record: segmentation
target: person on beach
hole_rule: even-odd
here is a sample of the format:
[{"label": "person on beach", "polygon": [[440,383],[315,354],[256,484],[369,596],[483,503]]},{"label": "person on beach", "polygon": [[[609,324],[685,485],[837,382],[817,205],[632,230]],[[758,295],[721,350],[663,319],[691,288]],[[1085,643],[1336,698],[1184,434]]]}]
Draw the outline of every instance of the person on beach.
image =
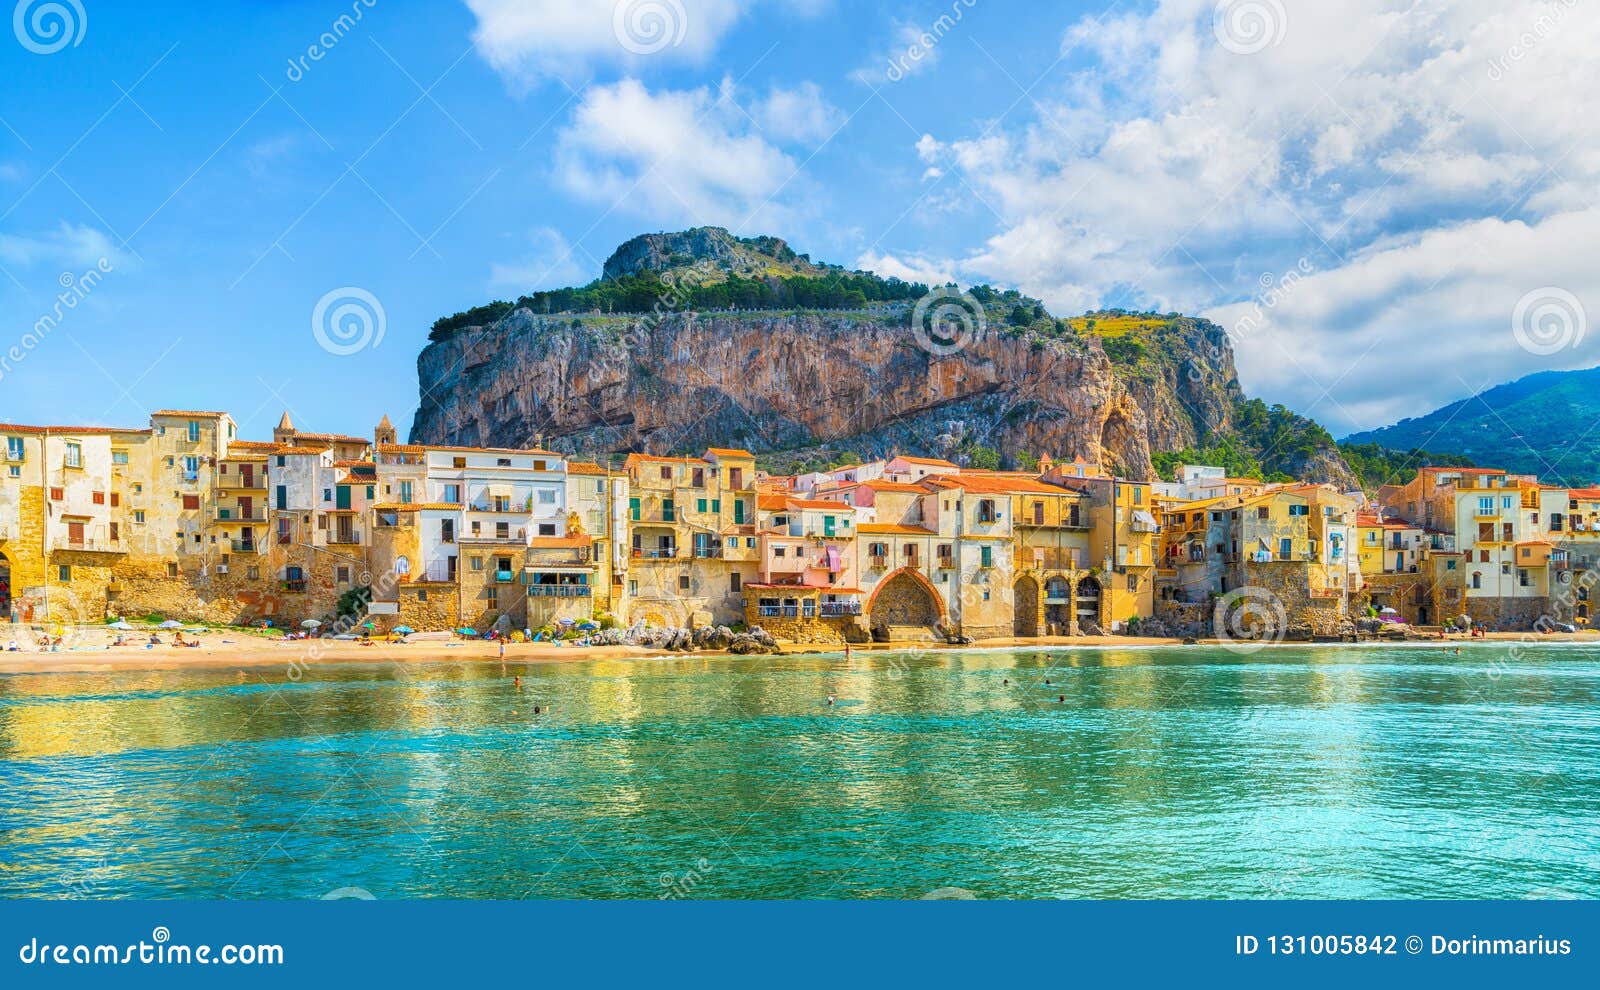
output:
[{"label": "person on beach", "polygon": [[498,651],[500,660],[503,662],[506,655],[506,644],[504,638],[498,641]]}]

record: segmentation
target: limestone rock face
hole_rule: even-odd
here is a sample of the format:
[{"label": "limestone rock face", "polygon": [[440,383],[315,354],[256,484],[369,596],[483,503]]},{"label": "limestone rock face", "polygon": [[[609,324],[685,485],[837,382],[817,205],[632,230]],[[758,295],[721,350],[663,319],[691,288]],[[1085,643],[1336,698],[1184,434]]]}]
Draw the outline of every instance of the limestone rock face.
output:
[{"label": "limestone rock face", "polygon": [[[491,446],[534,445],[589,454],[634,450],[665,454],[734,445],[758,451],[830,448],[874,458],[896,452],[946,456],[963,444],[982,444],[1009,456],[1022,451],[1102,464],[1136,478],[1151,479],[1151,451],[1200,447],[1207,438],[1230,433],[1239,387],[1225,331],[1203,320],[1188,320],[1138,375],[1112,363],[1094,336],[1035,337],[993,327],[952,354],[932,353],[912,331],[909,305],[890,305],[862,311],[757,313],[668,312],[647,316],[541,315],[520,308],[490,327],[467,327],[429,345],[418,358],[421,405],[411,431],[412,442]],[[610,262],[627,267],[655,262],[674,245],[647,243],[620,249]],[[1307,464],[1307,479],[1345,482],[1349,471],[1336,454]]]}]

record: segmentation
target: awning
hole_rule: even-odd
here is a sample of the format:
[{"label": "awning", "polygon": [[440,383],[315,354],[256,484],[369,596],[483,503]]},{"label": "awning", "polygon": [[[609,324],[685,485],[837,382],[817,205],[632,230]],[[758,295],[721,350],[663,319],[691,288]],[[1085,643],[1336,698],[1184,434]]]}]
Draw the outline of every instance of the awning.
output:
[{"label": "awning", "polygon": [[486,493],[491,497],[500,497],[511,498],[513,491],[512,487],[507,485],[490,485],[486,487]]},{"label": "awning", "polygon": [[1158,528],[1159,524],[1153,515],[1147,511],[1142,509],[1136,509],[1133,515],[1134,521],[1152,527]]}]

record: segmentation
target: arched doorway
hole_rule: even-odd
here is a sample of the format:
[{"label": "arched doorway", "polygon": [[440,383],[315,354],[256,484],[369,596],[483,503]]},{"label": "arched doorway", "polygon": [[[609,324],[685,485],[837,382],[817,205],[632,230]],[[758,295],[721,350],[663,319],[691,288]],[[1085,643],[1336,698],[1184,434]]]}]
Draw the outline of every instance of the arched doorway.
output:
[{"label": "arched doorway", "polygon": [[1033,577],[1025,575],[1018,578],[1014,584],[1014,635],[1020,637],[1035,637],[1039,635],[1039,584]]},{"label": "arched doorway", "polygon": [[4,554],[0,552],[0,621],[9,621],[11,614],[12,595],[11,586],[11,573],[9,560]]},{"label": "arched doorway", "polygon": [[1085,622],[1092,622],[1098,625],[1100,621],[1101,585],[1095,577],[1089,576],[1079,580],[1077,591],[1077,619],[1081,627]]},{"label": "arched doorway", "polygon": [[896,628],[921,631],[932,631],[943,619],[943,610],[933,589],[924,578],[912,571],[902,569],[882,582],[874,592],[868,607],[869,626],[875,634],[891,639],[900,638],[895,632]]},{"label": "arched doorway", "polygon": [[1070,613],[1071,591],[1070,582],[1064,577],[1056,576],[1048,579],[1045,586],[1046,624],[1052,635],[1066,635],[1070,633],[1071,618]]}]

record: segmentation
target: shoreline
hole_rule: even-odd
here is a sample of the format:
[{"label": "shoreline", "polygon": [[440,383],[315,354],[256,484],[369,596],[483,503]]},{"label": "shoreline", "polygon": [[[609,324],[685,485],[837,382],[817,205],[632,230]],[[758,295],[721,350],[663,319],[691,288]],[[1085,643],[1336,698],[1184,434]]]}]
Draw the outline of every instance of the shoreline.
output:
[{"label": "shoreline", "polygon": [[[186,669],[218,670],[283,666],[296,673],[309,667],[344,664],[381,664],[500,663],[499,643],[426,641],[401,644],[378,642],[363,647],[359,642],[315,640],[280,642],[244,637],[232,640],[209,636],[200,648],[181,648],[170,645],[82,648],[40,653],[36,648],[0,653],[0,674],[128,672]],[[1224,645],[1220,639],[1202,639],[1192,645],[1173,638],[1099,636],[984,639],[963,645],[898,642],[851,645],[853,654],[918,651],[995,651],[1011,649],[1168,649],[1190,645],[1204,648]],[[598,661],[735,657],[727,651],[670,652],[639,646],[562,647],[545,644],[507,644],[505,662],[523,665]],[[1444,639],[1366,640],[1356,643],[1328,642],[1289,642],[1256,644],[1251,651],[1294,647],[1359,647],[1372,646],[1422,648],[1443,645],[1474,645],[1526,641],[1533,637],[1538,644],[1600,643],[1600,636],[1593,633],[1566,634],[1490,633],[1478,640],[1458,635]],[[780,656],[843,654],[838,645],[780,643]]]}]

